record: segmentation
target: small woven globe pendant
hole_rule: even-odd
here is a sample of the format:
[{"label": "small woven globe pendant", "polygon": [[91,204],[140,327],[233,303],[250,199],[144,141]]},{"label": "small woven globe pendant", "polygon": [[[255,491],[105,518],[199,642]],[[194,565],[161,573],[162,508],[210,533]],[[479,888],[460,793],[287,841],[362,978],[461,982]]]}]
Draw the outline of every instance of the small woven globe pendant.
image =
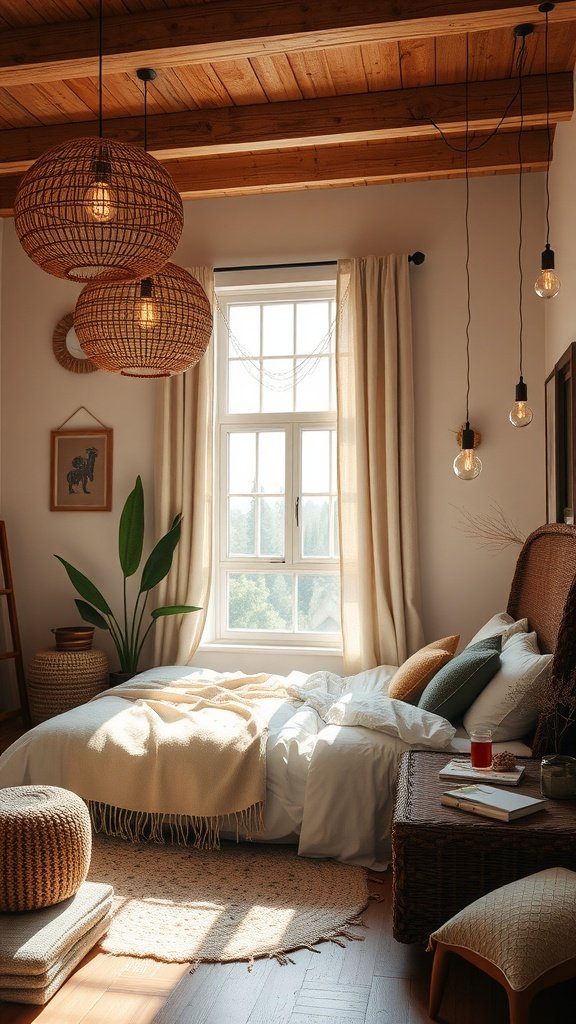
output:
[{"label": "small woven globe pendant", "polygon": [[197,363],[208,347],[212,329],[212,314],[209,300],[197,279],[181,267],[168,262],[157,275],[137,282],[122,282],[113,284],[97,281],[85,286],[78,298],[74,314],[75,330],[82,349],[94,364],[105,371],[136,377],[165,377],[181,373]]},{"label": "small woven globe pendant", "polygon": [[25,173],[17,191],[14,207],[15,229],[24,251],[43,270],[57,277],[83,282],[99,279],[110,281],[136,280],[154,273],[166,263],[176,248],[183,228],[183,204],[172,178],[159,162],[145,151],[127,143],[95,137],[74,139],[46,151]]}]

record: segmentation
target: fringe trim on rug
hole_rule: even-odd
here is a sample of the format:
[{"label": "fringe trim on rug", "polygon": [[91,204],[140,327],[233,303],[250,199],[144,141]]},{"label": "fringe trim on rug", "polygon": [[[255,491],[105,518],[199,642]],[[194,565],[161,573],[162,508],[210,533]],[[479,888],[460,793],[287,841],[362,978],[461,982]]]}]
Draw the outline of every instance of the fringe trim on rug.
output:
[{"label": "fringe trim on rug", "polygon": [[[358,927],[369,928],[361,915],[351,919],[339,928],[315,940],[314,944],[304,943],[298,945],[297,950],[306,949],[314,953],[320,954],[322,950],[317,947],[318,943],[330,941],[345,949],[346,943],[342,940],[355,941],[365,941],[365,937],[350,931],[350,927]],[[295,963],[294,959],[287,954],[296,950],[292,948],[290,951],[278,950],[265,954],[253,955],[246,960],[238,961],[247,963],[247,971],[251,972],[256,961],[260,959],[272,959],[282,966]],[[196,960],[190,964],[189,972],[192,976],[202,963],[211,962],[228,962],[226,961],[217,961]]]},{"label": "fringe trim on rug", "polygon": [[95,801],[88,801],[88,807],[94,831],[133,842],[150,841],[162,844],[166,842],[208,850],[220,849],[220,834],[222,830],[236,832],[236,842],[242,837],[250,838],[264,829],[264,804],[260,802],[246,809],[227,815],[208,817],[132,811]]}]

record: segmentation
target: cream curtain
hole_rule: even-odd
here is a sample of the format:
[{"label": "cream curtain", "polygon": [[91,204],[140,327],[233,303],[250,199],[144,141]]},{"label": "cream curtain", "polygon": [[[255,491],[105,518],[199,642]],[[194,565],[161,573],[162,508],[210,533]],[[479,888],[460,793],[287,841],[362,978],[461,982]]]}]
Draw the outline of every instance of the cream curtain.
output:
[{"label": "cream curtain", "polygon": [[[160,618],[155,625],[154,664],[186,664],[190,662],[200,640],[206,617],[210,584],[212,552],[212,468],[213,434],[214,348],[212,341],[198,364],[183,374],[172,377],[160,383],[157,410],[155,465],[155,519],[158,535],[168,529],[176,512],[183,513],[181,539],[175,553],[171,572],[158,589],[158,604],[188,604],[201,606],[202,611],[184,616]],[[190,267],[190,271],[202,285],[214,310],[214,276],[212,268]]]},{"label": "cream curtain", "polygon": [[423,643],[421,620],[416,518],[413,378],[409,268],[406,254],[342,260],[338,262],[336,359],[338,438],[339,511],[342,623],[345,672],[352,673],[381,664],[400,664]]}]

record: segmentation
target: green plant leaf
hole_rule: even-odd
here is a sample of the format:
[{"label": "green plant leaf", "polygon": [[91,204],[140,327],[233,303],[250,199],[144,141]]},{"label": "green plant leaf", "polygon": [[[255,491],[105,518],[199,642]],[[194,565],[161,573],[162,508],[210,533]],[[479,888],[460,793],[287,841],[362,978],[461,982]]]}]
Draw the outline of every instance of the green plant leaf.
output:
[{"label": "green plant leaf", "polygon": [[109,631],[110,627],[108,623],[98,611],[91,605],[79,599],[75,599],[75,603],[83,620],[101,629]]},{"label": "green plant leaf", "polygon": [[181,614],[186,614],[201,610],[201,607],[185,605],[175,605],[173,606],[166,606],[157,608],[151,611],[151,615],[154,620],[160,617]]},{"label": "green plant leaf", "polygon": [[105,614],[112,614],[110,607],[103,596],[90,580],[59,555],[54,555],[61,562],[65,569],[71,582],[79,594],[89,603]]},{"label": "green plant leaf", "polygon": [[142,555],[144,535],[144,498],[141,478],[138,476],[133,489],[127,498],[121,515],[119,527],[119,555],[121,567],[125,577],[133,575],[138,568]]},{"label": "green plant leaf", "polygon": [[140,588],[142,592],[150,591],[167,575],[171,567],[174,550],[179,542],[181,529],[181,517],[177,517],[171,529],[157,543],[147,560],[143,569]]}]

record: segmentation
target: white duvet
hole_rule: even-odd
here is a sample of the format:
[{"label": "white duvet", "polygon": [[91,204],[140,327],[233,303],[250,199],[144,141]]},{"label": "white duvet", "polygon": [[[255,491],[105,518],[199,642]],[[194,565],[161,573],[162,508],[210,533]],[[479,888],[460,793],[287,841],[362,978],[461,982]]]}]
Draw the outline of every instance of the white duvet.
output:
[{"label": "white duvet", "polygon": [[[449,748],[456,730],[443,718],[385,696],[385,688],[396,668],[386,666],[343,679],[331,673],[292,673],[281,680],[288,686],[291,700],[267,699],[259,702],[258,713],[266,718],[267,734],[266,759],[267,783],[264,831],[254,838],[264,841],[296,841],[300,855],[332,858],[382,871],[390,858],[390,830],[398,755],[410,747]],[[123,713],[122,685],[115,691],[45,722],[26,733],[0,757],[0,787],[37,784],[61,786],[76,792],[86,800],[102,799],[100,774],[94,757],[77,757],[78,749],[92,750],[95,743]],[[170,666],[141,673],[141,679],[166,681],[194,677],[213,678],[217,673],[183,666]],[[182,766],[182,814],[186,814],[186,772],[194,770],[193,753],[187,750]],[[161,753],[140,743],[142,757],[153,759],[161,777]],[[116,807],[113,785],[104,800]],[[143,771],[143,763],[135,757],[134,772]]]}]

